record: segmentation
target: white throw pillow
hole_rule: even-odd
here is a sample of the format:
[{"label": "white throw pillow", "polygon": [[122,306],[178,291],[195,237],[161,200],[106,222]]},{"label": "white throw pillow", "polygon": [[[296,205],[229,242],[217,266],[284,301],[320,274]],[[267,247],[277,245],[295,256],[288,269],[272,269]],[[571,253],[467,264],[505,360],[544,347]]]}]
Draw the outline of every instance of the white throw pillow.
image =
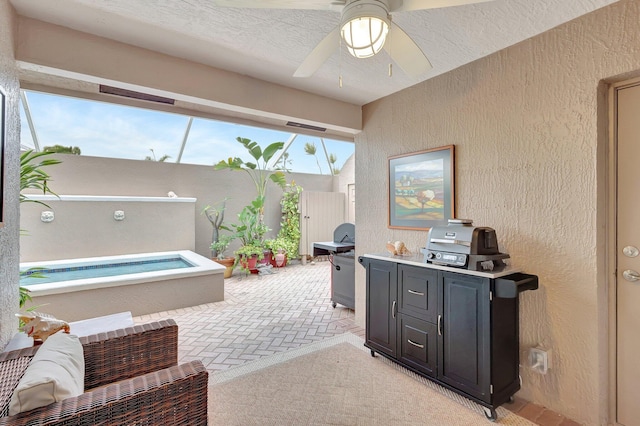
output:
[{"label": "white throw pillow", "polygon": [[15,415],[21,412],[27,411],[72,397],[81,395],[84,391],[84,376],[85,366],[82,346],[79,341],[77,336],[59,332],[48,337],[36,353],[21,379],[12,396],[9,407],[9,415]]}]

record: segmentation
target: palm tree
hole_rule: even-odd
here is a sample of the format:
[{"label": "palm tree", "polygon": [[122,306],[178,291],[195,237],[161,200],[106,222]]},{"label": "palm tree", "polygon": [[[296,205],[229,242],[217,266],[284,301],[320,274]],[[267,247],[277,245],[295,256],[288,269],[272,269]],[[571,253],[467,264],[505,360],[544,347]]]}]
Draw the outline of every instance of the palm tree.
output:
[{"label": "palm tree", "polygon": [[154,150],[152,149],[150,149],[152,156],[147,156],[145,157],[145,161],[150,161],[165,162],[167,159],[172,158],[168,155],[164,155],[158,159],[156,159]]},{"label": "palm tree", "polygon": [[306,154],[314,156],[316,160],[320,173],[320,174],[324,174],[323,173],[316,154],[317,151],[314,143],[307,142],[305,145],[304,150]]},{"label": "palm tree", "polygon": [[337,160],[337,156],[333,153],[329,154],[329,165],[332,175],[336,175],[339,174],[339,170],[335,167],[335,164]]}]

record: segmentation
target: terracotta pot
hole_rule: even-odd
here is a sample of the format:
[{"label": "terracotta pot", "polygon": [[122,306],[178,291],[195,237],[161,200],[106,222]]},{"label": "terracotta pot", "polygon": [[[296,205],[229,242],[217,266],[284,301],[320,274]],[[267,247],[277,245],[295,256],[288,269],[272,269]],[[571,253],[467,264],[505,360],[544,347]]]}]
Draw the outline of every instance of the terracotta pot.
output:
[{"label": "terracotta pot", "polygon": [[235,259],[233,258],[225,258],[221,259],[215,258],[213,260],[218,263],[226,267],[224,274],[224,278],[228,278],[231,277],[233,270],[233,266]]},{"label": "terracotta pot", "polygon": [[259,263],[265,265],[271,264],[273,263],[273,259],[271,250],[264,250],[263,253],[263,259],[261,259],[260,258]]},{"label": "terracotta pot", "polygon": [[279,250],[276,254],[272,256],[271,263],[272,266],[277,268],[281,267],[285,267],[287,262],[287,257],[286,253],[281,250]]},{"label": "terracotta pot", "polygon": [[243,268],[248,270],[253,274],[257,274],[258,272],[256,265],[258,260],[258,256],[256,255],[252,255],[251,257],[247,258],[247,257],[243,255],[240,259],[240,263]]}]

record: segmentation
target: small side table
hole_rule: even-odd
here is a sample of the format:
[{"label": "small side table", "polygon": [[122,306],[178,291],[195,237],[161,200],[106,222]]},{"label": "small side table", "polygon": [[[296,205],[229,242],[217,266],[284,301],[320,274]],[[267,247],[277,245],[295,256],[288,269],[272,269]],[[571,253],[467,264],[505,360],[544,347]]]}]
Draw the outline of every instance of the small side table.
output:
[{"label": "small side table", "polygon": [[[69,323],[70,329],[70,334],[76,335],[80,337],[96,334],[133,326],[134,324],[131,312],[122,312],[120,313],[92,318]],[[14,350],[26,348],[33,346],[33,338],[27,336],[24,332],[19,332],[13,337],[1,352],[8,352]]]}]

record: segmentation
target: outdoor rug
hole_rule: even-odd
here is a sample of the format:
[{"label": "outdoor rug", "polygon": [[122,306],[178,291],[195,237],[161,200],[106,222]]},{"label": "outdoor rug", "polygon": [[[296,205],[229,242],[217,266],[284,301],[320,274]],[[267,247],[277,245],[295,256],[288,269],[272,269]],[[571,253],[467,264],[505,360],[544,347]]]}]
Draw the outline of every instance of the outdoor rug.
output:
[{"label": "outdoor rug", "polygon": [[[279,354],[210,375],[209,398],[209,425],[437,425],[492,425],[479,405],[409,371],[379,355],[371,358],[369,349],[363,347],[363,339],[349,333]],[[534,424],[499,406],[497,424],[530,426]]]}]

